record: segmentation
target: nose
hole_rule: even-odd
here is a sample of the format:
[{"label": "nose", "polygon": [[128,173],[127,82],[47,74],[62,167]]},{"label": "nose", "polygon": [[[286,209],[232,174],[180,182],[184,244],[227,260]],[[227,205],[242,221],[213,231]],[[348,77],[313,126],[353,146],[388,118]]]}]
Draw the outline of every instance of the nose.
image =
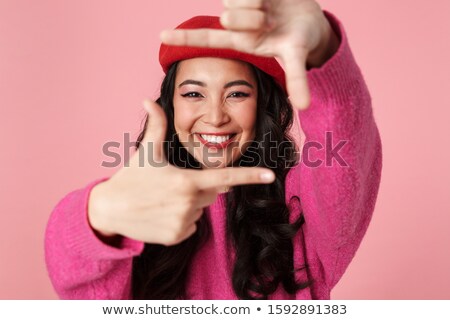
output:
[{"label": "nose", "polygon": [[223,102],[218,100],[216,101],[212,101],[206,106],[206,110],[204,115],[203,118],[203,122],[206,124],[213,125],[211,126],[219,127],[229,122],[231,119],[226,109],[226,107]]}]

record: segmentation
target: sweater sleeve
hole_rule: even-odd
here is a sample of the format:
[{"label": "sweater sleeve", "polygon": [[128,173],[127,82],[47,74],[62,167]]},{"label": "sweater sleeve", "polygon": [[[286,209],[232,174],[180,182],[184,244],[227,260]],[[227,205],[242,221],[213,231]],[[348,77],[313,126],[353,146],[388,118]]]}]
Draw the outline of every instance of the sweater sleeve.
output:
[{"label": "sweater sleeve", "polygon": [[60,298],[65,299],[131,299],[131,270],[133,257],[140,254],[144,247],[143,243],[127,238],[122,238],[119,247],[113,247],[106,244],[97,237],[89,224],[87,215],[89,195],[93,187],[108,178],[102,178],[91,183],[84,188],[72,192],[65,196],[55,207],[48,222],[45,237],[45,255],[48,273],[55,289]]},{"label": "sweater sleeve", "polygon": [[294,258],[307,264],[309,276],[315,283],[316,290],[324,290],[328,292],[315,292],[319,296],[327,296],[342,276],[355,254],[368,227],[374,209],[380,182],[382,163],[382,153],[380,137],[373,115],[370,95],[360,70],[353,57],[343,26],[332,14],[325,12],[333,28],[340,39],[340,45],[337,52],[322,67],[308,70],[308,82],[311,93],[311,103],[309,108],[298,113],[304,137],[300,163],[290,171],[287,181],[287,191],[301,199],[298,212],[302,212],[304,219],[301,238],[305,252],[296,249]]}]

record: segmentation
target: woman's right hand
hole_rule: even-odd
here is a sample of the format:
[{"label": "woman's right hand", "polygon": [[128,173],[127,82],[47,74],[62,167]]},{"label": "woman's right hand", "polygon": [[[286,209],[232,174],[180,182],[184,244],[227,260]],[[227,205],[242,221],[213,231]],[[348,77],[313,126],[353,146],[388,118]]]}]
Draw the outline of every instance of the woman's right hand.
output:
[{"label": "woman's right hand", "polygon": [[91,227],[104,237],[119,235],[148,243],[167,245],[175,245],[190,237],[196,230],[196,222],[202,215],[203,209],[214,202],[219,191],[225,187],[246,184],[272,183],[275,177],[271,170],[259,168],[232,168],[197,170],[176,168],[168,163],[164,155],[163,144],[166,135],[167,121],[164,113],[160,106],[154,102],[147,100],[143,104],[149,115],[149,119],[144,137],[141,143],[141,147],[131,158],[128,166],[124,166],[108,180],[95,186],[91,192],[88,210],[88,216]]}]

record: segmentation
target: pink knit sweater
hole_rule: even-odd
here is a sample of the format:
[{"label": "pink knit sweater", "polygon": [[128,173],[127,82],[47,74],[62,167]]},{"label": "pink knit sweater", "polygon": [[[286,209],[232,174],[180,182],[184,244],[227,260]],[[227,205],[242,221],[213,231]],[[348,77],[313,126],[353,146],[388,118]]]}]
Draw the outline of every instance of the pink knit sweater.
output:
[{"label": "pink knit sweater", "polygon": [[[310,148],[308,154],[309,161],[323,160],[322,165],[314,167],[309,166],[303,161],[289,172],[286,182],[286,203],[290,206],[291,222],[303,213],[305,222],[293,241],[295,268],[307,264],[308,268],[297,273],[296,278],[302,281],[313,279],[313,285],[293,295],[287,294],[280,286],[270,299],[329,299],[331,290],[342,276],[355,254],[367,229],[374,209],[380,181],[382,161],[381,144],[379,135],[373,116],[370,96],[360,71],[351,53],[343,27],[335,17],[326,13],[341,41],[338,52],[320,68],[312,69],[307,73],[312,97],[310,108],[299,113],[302,128],[306,138],[304,142],[315,141],[326,147],[326,132],[332,132],[333,147],[343,140],[348,141],[339,151],[339,155],[349,166],[342,166],[334,160],[327,166],[325,149]],[[57,204],[48,222],[45,241],[47,268],[56,292],[62,299],[131,299],[130,287],[132,259],[143,251],[144,243],[123,237],[120,247],[112,247],[98,239],[89,225],[87,217],[88,200],[91,189],[104,178],[91,183],[85,188],[71,192]],[[236,299],[231,282],[234,255],[226,246],[224,194],[220,194],[215,202],[208,209],[206,213],[211,222],[212,231],[209,240],[194,256],[188,273],[187,296],[191,299]]]}]

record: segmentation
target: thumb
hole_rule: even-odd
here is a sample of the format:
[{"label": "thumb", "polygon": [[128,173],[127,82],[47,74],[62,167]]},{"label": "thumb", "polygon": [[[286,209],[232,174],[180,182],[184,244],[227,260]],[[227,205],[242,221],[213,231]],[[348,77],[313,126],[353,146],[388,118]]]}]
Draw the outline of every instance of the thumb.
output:
[{"label": "thumb", "polygon": [[147,127],[146,125],[144,137],[139,148],[143,148],[145,152],[149,157],[153,155],[153,160],[160,163],[165,160],[164,151],[164,142],[166,137],[167,125],[167,121],[166,116],[160,105],[150,100],[147,99],[143,101],[143,105],[148,114]]},{"label": "thumb", "polygon": [[307,79],[306,65],[307,51],[302,49],[294,50],[285,50],[282,60],[285,68],[286,76],[286,81],[289,98],[293,107],[302,110],[308,108],[310,101],[310,94]]}]

